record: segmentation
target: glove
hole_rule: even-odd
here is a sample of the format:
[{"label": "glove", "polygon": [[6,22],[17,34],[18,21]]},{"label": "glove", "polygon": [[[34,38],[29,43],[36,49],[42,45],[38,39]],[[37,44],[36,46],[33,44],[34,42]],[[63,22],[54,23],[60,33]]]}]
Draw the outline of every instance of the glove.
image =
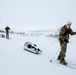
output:
[{"label": "glove", "polygon": [[68,39],[65,39],[64,41],[65,43],[69,43]]}]

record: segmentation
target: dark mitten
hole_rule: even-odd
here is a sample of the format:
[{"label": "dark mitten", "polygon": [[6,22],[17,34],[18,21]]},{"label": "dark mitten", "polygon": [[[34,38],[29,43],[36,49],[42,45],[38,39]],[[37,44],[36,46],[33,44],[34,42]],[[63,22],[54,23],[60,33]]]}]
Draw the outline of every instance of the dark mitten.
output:
[{"label": "dark mitten", "polygon": [[68,39],[65,39],[64,42],[69,43]]}]

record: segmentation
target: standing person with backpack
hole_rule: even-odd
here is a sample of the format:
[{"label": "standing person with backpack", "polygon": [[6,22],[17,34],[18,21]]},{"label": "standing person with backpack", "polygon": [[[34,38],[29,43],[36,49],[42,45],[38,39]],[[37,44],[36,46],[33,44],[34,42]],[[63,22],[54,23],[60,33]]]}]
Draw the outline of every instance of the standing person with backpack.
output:
[{"label": "standing person with backpack", "polygon": [[8,26],[5,28],[6,32],[6,38],[9,39],[9,32],[10,28]]},{"label": "standing person with backpack", "polygon": [[71,24],[73,24],[69,21],[65,24],[67,25],[64,25],[61,29],[61,30],[59,34],[59,41],[61,49],[60,54],[58,56],[58,61],[59,59],[61,63],[65,65],[68,63],[65,61],[66,51],[67,47],[67,43],[69,43],[69,34],[72,35],[76,35],[76,32],[73,32],[71,28]]}]

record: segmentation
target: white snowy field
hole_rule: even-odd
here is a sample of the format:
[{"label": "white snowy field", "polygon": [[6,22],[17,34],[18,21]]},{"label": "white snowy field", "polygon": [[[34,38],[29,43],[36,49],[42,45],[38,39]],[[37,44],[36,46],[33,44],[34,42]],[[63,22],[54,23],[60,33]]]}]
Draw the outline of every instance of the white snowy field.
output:
[{"label": "white snowy field", "polygon": [[[55,59],[56,61],[59,51],[57,50],[60,50],[60,48],[58,40],[55,38],[51,38],[51,37],[49,38],[44,36],[44,35],[39,37],[29,36],[25,36],[15,35],[11,34],[10,37],[11,39],[9,40],[4,38],[0,38],[0,75],[76,75],[76,70],[54,62]],[[67,50],[66,57],[66,61],[69,63],[76,64],[76,45],[75,47],[76,43],[76,36],[72,36],[70,39]],[[23,49],[24,43],[27,41],[29,41],[33,43],[37,44],[38,47],[42,49],[42,54],[38,55],[28,52]],[[51,58],[52,62],[49,62]],[[58,51],[58,53],[56,52]]]}]

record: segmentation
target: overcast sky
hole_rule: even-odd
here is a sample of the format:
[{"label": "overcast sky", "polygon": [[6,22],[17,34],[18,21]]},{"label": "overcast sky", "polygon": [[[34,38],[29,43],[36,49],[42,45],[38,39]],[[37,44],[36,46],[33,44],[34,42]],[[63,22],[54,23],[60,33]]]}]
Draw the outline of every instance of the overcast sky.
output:
[{"label": "overcast sky", "polygon": [[68,20],[72,21],[73,27],[74,28],[76,28],[76,0],[0,0],[0,30],[2,26],[3,27],[4,27],[8,25],[8,26],[13,27],[20,27],[27,28],[28,25],[29,28],[33,28],[34,27],[36,29],[40,27],[41,25],[41,29],[43,26],[43,28],[47,28],[51,29],[53,28],[57,28],[61,25],[65,24]]}]

